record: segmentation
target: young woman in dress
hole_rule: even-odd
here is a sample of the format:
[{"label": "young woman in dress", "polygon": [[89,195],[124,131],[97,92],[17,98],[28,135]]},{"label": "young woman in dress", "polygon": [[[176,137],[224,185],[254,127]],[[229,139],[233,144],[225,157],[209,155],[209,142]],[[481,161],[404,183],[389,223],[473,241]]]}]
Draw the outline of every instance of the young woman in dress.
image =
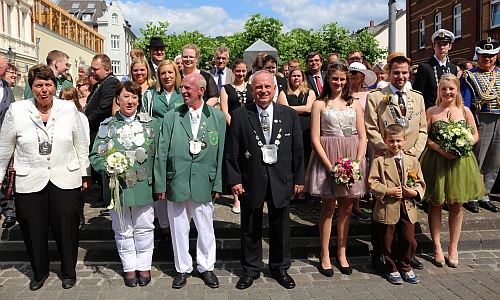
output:
[{"label": "young woman in dress", "polygon": [[353,204],[353,200],[363,195],[366,189],[366,184],[365,180],[358,181],[348,190],[341,185],[336,184],[334,178],[330,174],[337,159],[349,157],[359,160],[360,169],[365,170],[364,158],[367,144],[363,114],[359,102],[355,101],[350,93],[350,85],[348,77],[348,70],[346,66],[335,62],[328,69],[323,92],[318,100],[314,102],[311,117],[311,136],[313,151],[306,173],[306,179],[305,190],[311,194],[322,198],[322,208],[320,216],[320,238],[321,248],[319,269],[322,274],[329,277],[333,276],[333,270],[330,260],[329,245],[333,215],[335,210],[335,201],[339,205],[337,224],[338,238],[337,261],[338,267],[341,273],[349,275],[353,272],[346,258],[346,249],[350,217]]},{"label": "young woman in dress", "polygon": [[[253,102],[253,97],[251,93],[251,87],[249,83],[245,81],[245,79],[247,72],[247,63],[242,59],[236,59],[233,64],[232,71],[235,77],[234,82],[230,84],[223,85],[221,89],[220,104],[221,111],[226,115],[227,127],[230,124],[232,112],[237,108]],[[240,214],[240,202],[237,194],[233,194],[233,203],[232,212],[236,214]]]},{"label": "young woman in dress", "polygon": [[485,194],[485,189],[475,157],[472,153],[467,157],[457,157],[452,153],[440,148],[436,140],[444,126],[451,121],[456,121],[463,125],[469,124],[473,129],[473,145],[478,141],[478,134],[473,115],[469,108],[465,107],[460,93],[459,79],[450,73],[441,77],[438,87],[438,95],[435,105],[426,111],[429,137],[428,135],[427,146],[420,159],[424,178],[427,185],[424,197],[429,203],[428,219],[434,248],[434,264],[440,267],[444,266],[445,260],[441,245],[440,235],[441,231],[442,209],[444,204],[447,204],[449,211],[449,224],[450,240],[448,248],[448,258],[447,262],[450,267],[456,267],[458,263],[458,243],[460,236],[463,216],[462,204]]}]

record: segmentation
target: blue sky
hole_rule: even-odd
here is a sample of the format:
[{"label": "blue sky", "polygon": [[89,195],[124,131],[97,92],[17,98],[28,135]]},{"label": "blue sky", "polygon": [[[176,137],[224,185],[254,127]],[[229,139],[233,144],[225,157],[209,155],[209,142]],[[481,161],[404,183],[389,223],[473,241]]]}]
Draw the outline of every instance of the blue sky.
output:
[{"label": "blue sky", "polygon": [[[206,1],[196,0],[186,1],[174,0],[170,1],[160,0],[123,0],[118,2],[126,18],[132,26],[133,32],[140,36],[139,28],[144,27],[147,21],[168,21],[170,24],[168,33],[197,30],[209,36],[228,35],[243,31],[243,26],[250,15],[258,13],[267,17],[273,17],[282,21],[284,25],[282,30],[287,31],[297,27],[308,29],[319,29],[322,25],[332,22],[337,22],[341,26],[353,31],[369,25],[371,19],[377,24],[387,19],[388,11],[388,0],[257,0],[253,1],[247,0],[224,0]],[[406,0],[396,0],[397,9],[405,9]]]}]

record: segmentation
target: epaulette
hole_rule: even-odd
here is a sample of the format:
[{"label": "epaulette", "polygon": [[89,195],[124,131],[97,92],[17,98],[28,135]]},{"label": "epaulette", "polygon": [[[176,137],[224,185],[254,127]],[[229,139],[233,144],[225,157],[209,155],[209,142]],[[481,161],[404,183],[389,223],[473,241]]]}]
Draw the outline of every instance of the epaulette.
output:
[{"label": "epaulette", "polygon": [[381,157],[379,156],[384,156],[385,152],[384,154],[374,154],[374,158]]},{"label": "epaulette", "polygon": [[100,125],[105,125],[109,123],[112,119],[114,117],[109,117],[107,118],[100,123]]},{"label": "epaulette", "polygon": [[380,91],[383,89],[379,88],[374,89],[370,90],[370,93],[377,92],[375,91]]},{"label": "epaulette", "polygon": [[416,155],[406,150],[403,150],[403,152],[407,155],[411,156],[416,157]]},{"label": "epaulette", "polygon": [[152,119],[147,113],[143,112],[139,113],[137,113],[137,116],[140,122],[145,123],[151,122],[152,120]]},{"label": "epaulette", "polygon": [[419,94],[421,95],[423,94],[419,91],[414,89],[410,89],[411,91]]}]

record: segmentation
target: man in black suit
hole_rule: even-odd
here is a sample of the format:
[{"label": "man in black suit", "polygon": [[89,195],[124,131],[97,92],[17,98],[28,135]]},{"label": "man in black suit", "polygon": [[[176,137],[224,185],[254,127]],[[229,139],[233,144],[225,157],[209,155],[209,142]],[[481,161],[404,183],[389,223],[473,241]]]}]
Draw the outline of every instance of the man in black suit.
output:
[{"label": "man in black suit", "polygon": [[[12,91],[8,83],[5,79],[9,68],[8,64],[5,58],[0,57],[0,129],[1,129],[4,118],[9,107],[11,103],[15,102],[14,96]],[[15,225],[16,221],[15,203],[13,199],[7,200],[6,205],[3,210],[3,214],[5,215],[5,219],[2,224],[2,228],[9,228]]]},{"label": "man in black suit", "polygon": [[157,67],[159,63],[165,59],[165,45],[161,37],[152,37],[150,40],[150,44],[148,47],[150,52],[150,56],[151,60],[149,61],[149,65],[153,81],[154,80],[156,80]]},{"label": "man in black suit", "polygon": [[419,91],[423,94],[426,109],[435,105],[435,103],[437,96],[437,90],[438,82],[443,74],[450,73],[457,75],[457,67],[449,61],[448,54],[452,47],[455,38],[453,33],[444,29],[440,29],[433,34],[431,38],[435,54],[426,62],[419,65],[417,70],[417,74],[412,88]]},{"label": "man in black suit", "polygon": [[325,74],[321,72],[322,64],[323,59],[320,53],[316,51],[313,51],[308,54],[306,58],[306,62],[308,70],[305,73],[308,86],[311,89],[315,92],[317,99],[321,94],[323,89],[324,81],[324,76]]},{"label": "man in black suit", "polygon": [[226,155],[228,180],[227,184],[231,186],[233,194],[239,195],[241,203],[241,261],[244,274],[237,283],[236,288],[245,289],[251,286],[254,280],[260,276],[260,268],[262,260],[262,235],[263,205],[267,202],[269,225],[269,267],[273,278],[284,287],[290,289],[295,287],[295,282],[287,272],[291,263],[289,206],[292,195],[302,192],[304,181],[303,149],[300,123],[298,115],[292,108],[272,102],[276,88],[272,74],[263,70],[255,73],[252,79],[252,92],[255,102],[234,110],[228,134]]}]

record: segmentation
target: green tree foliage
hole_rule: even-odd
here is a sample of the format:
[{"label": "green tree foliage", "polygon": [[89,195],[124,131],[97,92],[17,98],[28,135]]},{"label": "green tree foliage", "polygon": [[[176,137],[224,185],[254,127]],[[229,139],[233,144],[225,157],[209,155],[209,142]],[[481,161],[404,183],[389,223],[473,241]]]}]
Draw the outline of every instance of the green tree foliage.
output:
[{"label": "green tree foliage", "polygon": [[297,58],[302,61],[302,65],[305,69],[305,56],[312,51],[319,51],[326,58],[329,53],[336,52],[345,58],[350,50],[357,49],[361,50],[365,58],[371,62],[377,62],[386,54],[386,50],[379,47],[378,43],[375,39],[373,34],[369,34],[363,30],[353,35],[348,29],[341,27],[335,22],[323,25],[319,30],[295,28],[288,32],[282,32],[283,22],[271,17],[264,17],[260,14],[254,14],[245,23],[243,32],[237,32],[230,36],[209,37],[197,31],[167,34],[169,23],[159,21],[157,25],[149,21],[144,28],[139,29],[143,35],[134,42],[133,46],[142,48],[149,59],[149,52],[147,48],[150,38],[154,36],[162,38],[166,46],[166,59],[172,59],[181,53],[182,46],[189,43],[194,43],[200,48],[201,56],[198,64],[198,68],[210,69],[212,59],[218,46],[226,46],[230,51],[231,62],[237,58],[243,58],[244,50],[259,39],[278,49],[278,60],[280,65],[293,58]]}]

